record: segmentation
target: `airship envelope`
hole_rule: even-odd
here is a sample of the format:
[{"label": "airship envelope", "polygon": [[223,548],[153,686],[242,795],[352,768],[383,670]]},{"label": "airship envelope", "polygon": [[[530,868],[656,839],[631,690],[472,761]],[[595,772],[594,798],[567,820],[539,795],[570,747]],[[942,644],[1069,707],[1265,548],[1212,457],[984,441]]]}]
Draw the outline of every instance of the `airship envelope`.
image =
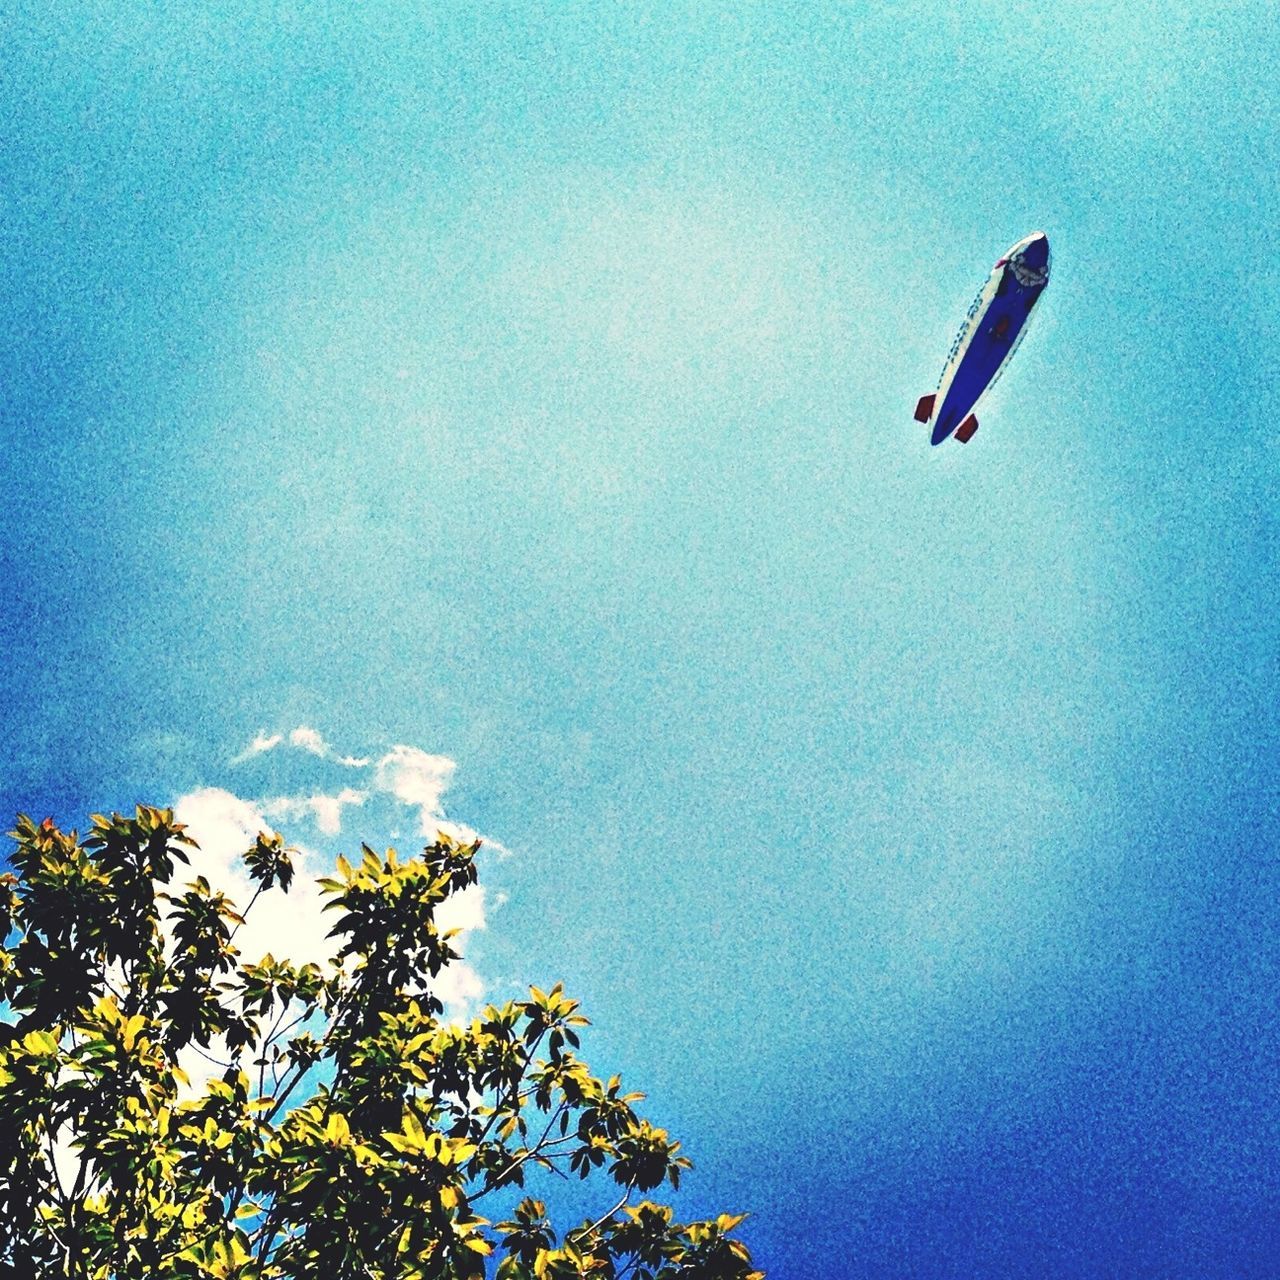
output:
[{"label": "airship envelope", "polygon": [[997,262],[972,305],[948,355],[936,392],[920,398],[914,414],[917,421],[932,424],[931,444],[936,445],[952,436],[966,444],[978,429],[975,407],[1006,367],[1023,336],[1032,310],[1048,283],[1050,263],[1048,238],[1038,231],[1018,242]]}]

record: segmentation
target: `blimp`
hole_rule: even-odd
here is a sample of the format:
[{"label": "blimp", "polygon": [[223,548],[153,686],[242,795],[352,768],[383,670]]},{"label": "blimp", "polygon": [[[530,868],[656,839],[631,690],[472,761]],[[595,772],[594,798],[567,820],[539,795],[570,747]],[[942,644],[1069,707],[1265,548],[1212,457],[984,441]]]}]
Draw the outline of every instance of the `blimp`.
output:
[{"label": "blimp", "polygon": [[952,436],[963,444],[971,440],[979,425],[974,409],[1005,369],[1025,333],[1032,311],[1048,283],[1050,266],[1049,242],[1044,232],[1035,232],[1016,243],[998,260],[970,308],[950,350],[936,392],[919,398],[914,414],[916,421],[932,425],[931,443],[936,446]]}]

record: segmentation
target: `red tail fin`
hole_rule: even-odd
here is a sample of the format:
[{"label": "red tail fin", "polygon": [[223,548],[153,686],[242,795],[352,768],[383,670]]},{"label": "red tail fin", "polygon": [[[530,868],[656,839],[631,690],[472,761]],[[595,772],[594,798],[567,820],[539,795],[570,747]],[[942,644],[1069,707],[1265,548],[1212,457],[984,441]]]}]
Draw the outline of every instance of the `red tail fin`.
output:
[{"label": "red tail fin", "polygon": [[927,423],[933,414],[935,399],[935,395],[932,394],[920,397],[914,413],[915,420],[922,423]]},{"label": "red tail fin", "polygon": [[971,413],[955,432],[955,439],[962,443],[967,443],[977,431],[979,424],[978,419]]}]

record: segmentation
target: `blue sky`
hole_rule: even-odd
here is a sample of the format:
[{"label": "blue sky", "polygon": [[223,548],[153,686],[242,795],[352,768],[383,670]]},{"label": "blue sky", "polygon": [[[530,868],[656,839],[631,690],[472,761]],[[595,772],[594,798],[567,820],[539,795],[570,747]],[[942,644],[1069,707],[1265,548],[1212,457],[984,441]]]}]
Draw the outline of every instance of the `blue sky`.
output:
[{"label": "blue sky", "polygon": [[[361,757],[365,787],[397,746],[440,757],[430,803],[513,851],[487,868],[486,919],[467,956],[489,993],[561,979],[598,1023],[587,1055],[631,1078],[696,1159],[687,1211],[752,1210],[747,1237],[772,1276],[1266,1275],[1280,1246],[1276,689],[1278,289],[1277,23],[1269,3],[1054,5],[323,6],[9,5],[1,17],[0,268],[7,314],[0,354],[5,491],[0,807],[60,816],[223,790],[251,803],[338,792]],[[910,416],[994,258],[1039,227],[1054,245],[1054,279],[973,444],[933,450]],[[328,833],[302,808],[280,825],[319,851],[390,840],[394,783]],[[283,741],[233,765],[257,736]]]}]

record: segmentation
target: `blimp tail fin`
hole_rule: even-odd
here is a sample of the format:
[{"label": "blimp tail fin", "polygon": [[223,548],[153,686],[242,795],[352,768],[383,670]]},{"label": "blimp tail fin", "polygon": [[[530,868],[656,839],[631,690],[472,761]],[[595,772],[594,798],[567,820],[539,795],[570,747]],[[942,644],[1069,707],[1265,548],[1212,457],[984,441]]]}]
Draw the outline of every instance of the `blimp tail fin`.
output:
[{"label": "blimp tail fin", "polygon": [[930,394],[921,397],[918,402],[914,414],[915,420],[922,423],[927,423],[932,416],[935,402],[935,395]]},{"label": "blimp tail fin", "polygon": [[962,443],[967,443],[977,431],[979,424],[978,419],[971,413],[955,432],[955,439]]}]

